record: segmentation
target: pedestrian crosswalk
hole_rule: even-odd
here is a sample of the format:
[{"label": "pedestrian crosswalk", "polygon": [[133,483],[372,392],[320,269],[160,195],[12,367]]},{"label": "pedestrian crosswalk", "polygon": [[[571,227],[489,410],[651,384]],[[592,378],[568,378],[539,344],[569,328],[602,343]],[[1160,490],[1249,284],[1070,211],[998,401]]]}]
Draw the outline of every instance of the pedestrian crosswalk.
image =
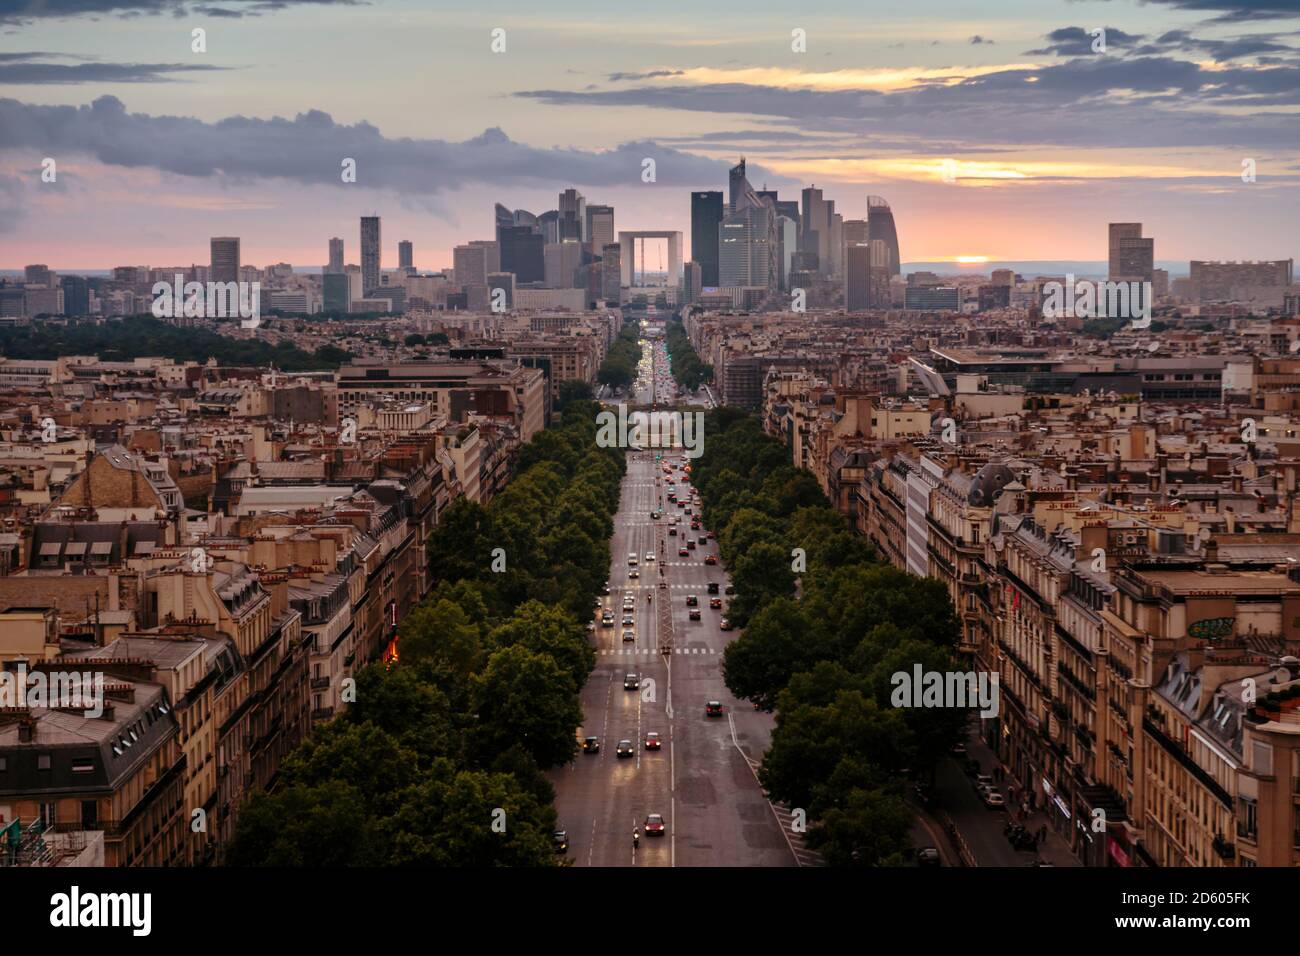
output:
[{"label": "pedestrian crosswalk", "polygon": [[[607,655],[618,656],[628,656],[639,655],[652,656],[662,653],[659,649],[648,651],[641,649],[615,648],[613,649],[600,649],[599,654],[603,656]],[[722,653],[712,648],[686,647],[674,647],[674,653],[681,655],[689,655],[693,654],[704,655],[714,655]]]}]

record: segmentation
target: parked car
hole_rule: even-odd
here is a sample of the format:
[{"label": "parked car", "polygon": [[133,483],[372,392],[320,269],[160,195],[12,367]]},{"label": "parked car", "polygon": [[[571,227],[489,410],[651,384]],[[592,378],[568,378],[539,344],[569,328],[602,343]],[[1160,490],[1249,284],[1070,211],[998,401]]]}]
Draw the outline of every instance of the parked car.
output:
[{"label": "parked car", "polygon": [[983,799],[987,808],[992,809],[1003,809],[1006,805],[1006,801],[1003,794],[995,790],[990,790],[985,793]]}]

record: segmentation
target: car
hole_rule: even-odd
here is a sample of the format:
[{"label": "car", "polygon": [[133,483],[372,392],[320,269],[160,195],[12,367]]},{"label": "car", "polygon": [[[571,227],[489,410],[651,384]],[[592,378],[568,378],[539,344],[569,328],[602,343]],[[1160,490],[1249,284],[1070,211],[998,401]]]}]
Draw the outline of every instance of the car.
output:
[{"label": "car", "polygon": [[628,565],[633,567],[637,566],[638,562],[638,558],[636,552],[628,553]]},{"label": "car", "polygon": [[661,747],[661,740],[660,735],[656,732],[648,732],[645,736],[644,746],[646,750],[659,750]]},{"label": "car", "polygon": [[640,679],[638,674],[630,672],[625,673],[623,685],[625,690],[636,690],[640,688]]},{"label": "car", "polygon": [[646,552],[643,560],[646,562],[653,562],[657,559],[653,552]]},{"label": "car", "polygon": [[622,631],[622,641],[625,642],[635,642],[635,633],[634,629],[629,628]]},{"label": "car", "polygon": [[652,520],[658,520],[661,513],[657,510],[651,512],[650,516]]},{"label": "car", "polygon": [[984,793],[983,798],[986,807],[993,810],[1006,808],[1006,801],[1004,795],[996,790],[990,790]]},{"label": "car", "polygon": [[601,609],[603,606],[603,602],[598,596],[594,602],[594,609]]},{"label": "car", "polygon": [[708,546],[708,539],[705,535],[701,535],[696,538],[698,544],[701,546]]},{"label": "car", "polygon": [[610,594],[610,586],[608,580],[603,586],[602,592],[605,596]]},{"label": "car", "polygon": [[719,623],[720,630],[725,631],[729,631],[733,629],[733,626],[727,617],[723,617]]},{"label": "car", "polygon": [[720,717],[723,713],[723,708],[721,702],[716,700],[711,700],[706,702],[706,706],[705,713],[707,717]]},{"label": "car", "polygon": [[644,829],[647,836],[663,836],[667,830],[662,815],[658,814],[650,814],[645,818]]},{"label": "car", "polygon": [[685,602],[687,607],[693,607],[698,606],[699,600],[697,595],[691,594],[686,596]]},{"label": "car", "polygon": [[707,585],[707,593],[711,595],[715,595],[719,593],[719,582],[709,582]]},{"label": "car", "polygon": [[562,830],[558,830],[553,833],[554,846],[556,854],[563,854],[567,853],[568,845],[567,831]]},{"label": "car", "polygon": [[919,866],[942,866],[942,860],[938,850],[932,846],[921,847],[917,852],[917,862]]},{"label": "car", "polygon": [[687,539],[687,546],[688,550],[696,550],[697,546],[696,542],[692,539]]},{"label": "car", "polygon": [[697,608],[691,608],[688,616],[690,621],[697,621],[701,620],[701,611]]},{"label": "car", "polygon": [[615,622],[612,612],[606,611],[602,616],[601,622],[603,627],[613,627]]},{"label": "car", "polygon": [[639,579],[639,571],[635,568],[631,568],[629,571],[628,578],[631,579]]},{"label": "car", "polygon": [[632,608],[635,604],[635,597],[630,593],[628,593],[623,596],[623,607],[626,609]]},{"label": "car", "polygon": [[689,552],[687,548],[683,546],[679,548],[678,553],[679,557],[689,557]]},{"label": "car", "polygon": [[735,593],[735,589],[733,585],[729,584],[724,588],[724,594],[728,595],[732,595]]},{"label": "car", "polygon": [[625,614],[622,620],[622,626],[626,627],[630,627],[634,626],[634,619],[633,615],[629,613],[630,614]]},{"label": "car", "polygon": [[635,750],[631,741],[627,739],[623,739],[618,742],[615,755],[619,758],[635,756]]},{"label": "car", "polygon": [[670,527],[668,531],[669,536],[677,536],[678,532],[676,527]]},{"label": "car", "polygon": [[715,597],[710,599],[709,605],[711,609],[722,609],[722,602],[720,597]]},{"label": "car", "polygon": [[706,532],[706,537],[711,540],[715,539],[715,532],[710,530]]},{"label": "car", "polygon": [[598,753],[600,748],[600,743],[598,738],[594,736],[589,736],[584,738],[582,745],[582,750],[586,753]]},{"label": "car", "polygon": [[982,787],[992,788],[994,784],[992,776],[988,774],[978,773],[974,779],[975,784],[977,788]]},{"label": "car", "polygon": [[710,554],[705,556],[705,565],[717,566],[717,560],[716,556]]}]

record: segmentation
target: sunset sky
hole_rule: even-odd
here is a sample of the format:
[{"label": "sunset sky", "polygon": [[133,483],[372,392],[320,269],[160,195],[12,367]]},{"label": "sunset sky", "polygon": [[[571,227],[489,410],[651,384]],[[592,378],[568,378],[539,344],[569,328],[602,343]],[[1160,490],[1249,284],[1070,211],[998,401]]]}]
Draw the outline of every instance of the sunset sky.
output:
[{"label": "sunset sky", "polygon": [[[453,244],[491,236],[493,202],[543,213],[572,185],[592,203],[614,204],[618,229],[680,229],[689,236],[689,189],[726,189],[726,169],[743,152],[754,182],[794,199],[803,185],[820,185],[846,218],[865,218],[868,194],[883,194],[893,206],[904,262],[958,258],[1104,260],[1107,221],[1143,221],[1158,260],[1297,257],[1300,248],[1300,0],[1082,0],[852,2],[500,0],[348,3],[245,0],[0,0],[0,269],[41,261],[56,269],[206,263],[209,236],[240,235],[244,263],[320,266],[330,236],[344,237],[347,262],[358,262],[358,215],[382,214],[384,265],[394,266],[398,240],[411,239],[422,270],[449,266]],[[356,158],[358,183],[340,182],[342,158]],[[41,183],[42,158],[56,159],[58,182]],[[657,183],[640,181],[645,157],[657,160]],[[1106,28],[1106,53],[1094,53],[1090,29]],[[191,52],[193,28],[206,29],[206,53]],[[492,29],[505,29],[506,51],[491,52]],[[806,53],[791,51],[794,29],[806,31]],[[1257,182],[1241,181],[1245,159],[1255,162]],[[943,181],[946,159],[957,181]]]}]

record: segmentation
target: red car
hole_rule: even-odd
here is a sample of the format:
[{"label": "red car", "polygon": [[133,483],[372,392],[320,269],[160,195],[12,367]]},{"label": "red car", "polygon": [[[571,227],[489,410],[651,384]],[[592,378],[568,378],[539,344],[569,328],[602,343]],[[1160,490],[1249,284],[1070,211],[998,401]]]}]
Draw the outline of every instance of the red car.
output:
[{"label": "red car", "polygon": [[656,732],[648,732],[645,736],[645,749],[650,750],[659,750],[661,747],[661,740],[660,735]]},{"label": "red car", "polygon": [[710,554],[705,557],[705,565],[717,565],[717,560],[714,555]]},{"label": "red car", "polygon": [[710,599],[709,606],[713,609],[722,609],[722,602],[720,597],[715,597]]},{"label": "red car", "polygon": [[666,825],[661,814],[649,814],[645,819],[644,829],[647,836],[663,836],[666,831]]},{"label": "red car", "polygon": [[680,547],[678,553],[680,557],[689,557],[689,552],[686,547]]}]

